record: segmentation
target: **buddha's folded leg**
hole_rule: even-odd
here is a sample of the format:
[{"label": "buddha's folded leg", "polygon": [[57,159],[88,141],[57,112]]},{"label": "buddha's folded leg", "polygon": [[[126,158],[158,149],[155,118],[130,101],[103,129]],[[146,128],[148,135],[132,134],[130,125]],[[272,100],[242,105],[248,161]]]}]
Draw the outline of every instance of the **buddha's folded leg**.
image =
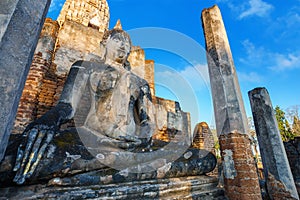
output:
[{"label": "buddha's folded leg", "polygon": [[[117,169],[113,168],[97,170],[82,174],[78,174],[71,177],[59,178],[52,179],[49,183],[53,185],[67,185],[71,186],[74,185],[78,186],[79,185],[106,184],[126,182],[166,178],[170,178],[201,175],[212,171],[215,167],[217,162],[216,157],[210,152],[203,150],[189,148],[182,156],[180,156],[177,160],[169,162],[163,157],[143,163],[138,163],[129,167],[121,169]],[[116,159],[124,159],[117,156]],[[172,152],[168,152],[169,154]]]},{"label": "buddha's folded leg", "polygon": [[[48,146],[47,150],[37,168],[35,175],[28,181],[32,183],[43,180],[47,181],[51,179],[50,184],[67,185],[76,185],[99,184],[114,183],[141,180],[163,178],[169,178],[185,176],[199,175],[207,173],[213,170],[216,164],[216,159],[214,155],[208,151],[190,148],[181,144],[174,143],[156,148],[152,151],[144,152],[131,151],[120,148],[120,146],[124,147],[127,141],[117,140],[98,134],[94,134],[89,129],[83,128],[72,128],[59,133]],[[6,157],[10,157],[10,165],[13,166],[17,149],[9,148],[12,152]],[[1,175],[6,173],[6,177],[13,178],[13,174],[12,169],[7,169],[7,172],[4,171]],[[18,146],[18,139],[11,143],[11,146]],[[1,165],[1,169],[4,169]]]}]

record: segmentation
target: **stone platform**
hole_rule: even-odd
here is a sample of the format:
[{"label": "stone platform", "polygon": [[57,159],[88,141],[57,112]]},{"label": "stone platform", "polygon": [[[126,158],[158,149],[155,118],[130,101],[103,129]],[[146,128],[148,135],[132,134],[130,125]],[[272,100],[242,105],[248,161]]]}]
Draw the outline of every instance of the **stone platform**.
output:
[{"label": "stone platform", "polygon": [[75,187],[77,186],[69,187],[55,186],[39,185],[35,185],[18,187],[0,188],[0,199],[22,199],[26,200],[35,199],[61,199],[65,200],[74,199],[148,199],[176,199],[180,200],[185,199],[217,200],[226,199],[223,190],[217,187],[218,179],[216,178],[203,175],[204,176],[193,176],[177,178],[151,180],[139,181],[116,184],[87,186]]}]

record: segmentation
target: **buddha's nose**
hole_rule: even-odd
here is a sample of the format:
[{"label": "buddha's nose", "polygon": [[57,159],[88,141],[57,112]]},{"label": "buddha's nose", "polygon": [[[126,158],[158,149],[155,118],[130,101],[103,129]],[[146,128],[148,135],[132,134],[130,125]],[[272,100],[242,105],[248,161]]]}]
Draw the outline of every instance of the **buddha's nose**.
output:
[{"label": "buddha's nose", "polygon": [[125,46],[123,41],[120,46],[120,49],[125,50]]}]

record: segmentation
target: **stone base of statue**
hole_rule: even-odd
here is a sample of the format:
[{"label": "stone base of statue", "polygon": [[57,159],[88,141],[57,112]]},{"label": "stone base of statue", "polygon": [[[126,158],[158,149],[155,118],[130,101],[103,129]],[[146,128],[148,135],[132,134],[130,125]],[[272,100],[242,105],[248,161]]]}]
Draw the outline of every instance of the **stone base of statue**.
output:
[{"label": "stone base of statue", "polygon": [[[49,146],[48,152],[41,161],[36,171],[30,179],[26,180],[27,185],[21,186],[16,185],[13,181],[15,174],[13,170],[16,152],[22,137],[19,135],[12,136],[9,147],[4,160],[0,166],[0,198],[9,199],[116,199],[220,199],[224,199],[223,189],[217,188],[218,180],[217,178],[204,175],[210,172],[216,167],[216,159],[214,155],[208,151],[192,148],[187,148],[185,152],[180,157],[173,161],[167,159],[172,159],[171,152],[166,146],[170,144],[160,141],[152,141],[153,152],[158,154],[152,153],[153,158],[147,160],[143,153],[135,155],[135,159],[141,160],[145,159],[145,164],[137,167],[131,167],[129,163],[134,159],[129,157],[126,168],[121,169],[117,169],[110,166],[119,166],[127,163],[121,162],[116,161],[132,154],[120,153],[101,154],[101,155],[115,161],[105,165],[99,161],[99,153],[95,157],[90,149],[86,147],[87,143],[83,144],[78,134],[69,131],[65,131],[56,136]],[[173,154],[180,149],[173,149]],[[91,141],[97,141],[93,137]]]},{"label": "stone base of statue", "polygon": [[116,184],[81,186],[58,186],[36,185],[4,188],[0,189],[0,198],[9,199],[176,199],[180,200],[185,199],[218,200],[225,199],[223,190],[217,187],[218,182],[217,178],[201,175],[203,176],[193,176],[165,179],[159,179],[127,182]]}]

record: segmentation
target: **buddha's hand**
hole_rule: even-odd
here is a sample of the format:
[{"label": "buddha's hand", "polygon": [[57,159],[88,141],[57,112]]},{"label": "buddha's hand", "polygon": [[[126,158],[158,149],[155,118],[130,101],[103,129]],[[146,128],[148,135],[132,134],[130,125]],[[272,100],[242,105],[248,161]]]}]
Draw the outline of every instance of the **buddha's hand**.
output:
[{"label": "buddha's hand", "polygon": [[18,184],[23,184],[26,178],[30,178],[34,172],[46,150],[49,144],[52,140],[56,132],[58,131],[60,123],[67,115],[70,112],[66,104],[60,104],[53,108],[40,118],[29,124],[23,133],[22,132],[23,139],[18,149],[16,161],[15,165],[13,170],[17,172],[15,176],[14,181]]},{"label": "buddha's hand", "polygon": [[117,144],[118,147],[124,149],[130,149],[135,148],[141,144],[142,143],[141,139],[138,138],[138,137],[130,135],[126,135],[124,136],[120,136],[120,140]]}]

